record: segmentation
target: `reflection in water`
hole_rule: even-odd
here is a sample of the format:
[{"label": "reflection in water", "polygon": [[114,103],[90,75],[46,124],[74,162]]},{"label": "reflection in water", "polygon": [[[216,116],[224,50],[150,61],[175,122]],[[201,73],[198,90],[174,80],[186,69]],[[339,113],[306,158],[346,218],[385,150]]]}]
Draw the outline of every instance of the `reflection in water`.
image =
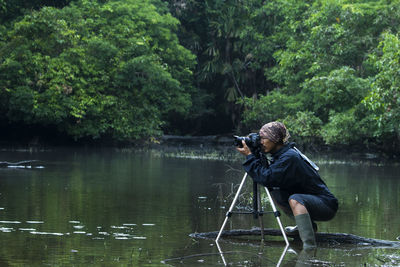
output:
[{"label": "reflection in water", "polygon": [[215,242],[217,246],[219,252],[221,256],[224,266],[228,266],[227,265],[224,255],[223,251],[222,251],[220,246],[218,240],[215,240]]},{"label": "reflection in water", "polygon": [[[285,245],[279,236],[279,244],[269,242],[260,255],[260,245],[222,243],[222,255],[213,240],[195,240],[189,237],[190,233],[215,231],[221,228],[228,205],[226,196],[235,193],[243,175],[240,164],[215,161],[165,158],[143,153],[139,154],[123,153],[112,151],[93,151],[85,150],[35,153],[8,152],[0,151],[0,161],[6,160],[37,159],[46,167],[41,169],[0,169],[0,266],[40,266],[44,265],[111,266],[165,267],[161,260],[171,258],[178,258],[184,255],[204,255],[186,260],[187,266],[220,266],[224,264],[223,255],[226,264],[235,266],[263,266],[268,265],[293,266],[299,262],[299,256],[284,249]],[[341,164],[319,164],[323,178],[341,202],[339,212],[332,221],[319,224],[320,232],[349,233],[366,237],[393,240],[400,235],[397,228],[400,223],[400,182],[398,178],[399,167],[390,167],[357,166]],[[311,258],[313,264],[319,266],[329,265],[344,266],[381,265],[400,266],[400,249],[372,248],[356,249],[352,247],[346,249],[318,248],[318,254]],[[250,229],[254,224],[253,217],[246,215],[236,215],[229,222],[232,229]],[[274,216],[264,215],[263,220],[266,228],[278,228]],[[281,222],[285,225],[290,223],[289,219],[282,215]],[[226,170],[238,169],[237,173]]]},{"label": "reflection in water", "polygon": [[30,232],[31,234],[36,235],[51,235],[58,236],[62,236],[65,234],[61,233],[57,233],[43,232],[39,232],[34,231]]},{"label": "reflection in water", "polygon": [[[221,248],[221,247],[218,241],[216,239],[215,243],[216,245],[222,260],[222,261],[225,267],[226,266],[228,265],[224,255],[225,254]],[[281,265],[286,254],[287,253],[290,246],[288,245],[286,245],[283,250],[278,261],[277,260],[276,266],[278,267]],[[261,255],[263,254],[262,251],[264,247],[264,245],[263,241],[261,241],[260,250],[258,254]]]},{"label": "reflection in water", "polygon": [[285,255],[289,248],[289,245],[286,245],[282,253],[276,266],[278,266],[276,267],[280,266],[285,256]]},{"label": "reflection in water", "polygon": [[314,258],[316,255],[317,249],[304,249],[299,253],[295,267],[306,267],[310,266],[310,259]]},{"label": "reflection in water", "polygon": [[[104,227],[98,226],[97,228],[98,232],[94,232],[94,233],[83,231],[85,227],[84,225],[75,225],[81,222],[77,221],[68,221],[72,224],[72,231],[64,232],[65,233],[58,232],[40,231],[35,228],[27,228],[21,227],[17,228],[9,227],[0,227],[0,231],[4,233],[17,232],[15,231],[28,232],[30,233],[28,234],[37,235],[64,236],[65,235],[77,234],[89,236],[94,236],[93,239],[98,239],[102,236],[111,236],[117,239],[139,239],[143,240],[148,238],[142,236],[138,236],[132,233],[137,230],[137,224],[124,224],[121,226],[110,226],[110,231],[108,232],[103,231]],[[23,222],[17,221],[0,221],[0,225],[5,225],[12,224],[10,225],[19,224],[23,224]],[[26,221],[27,224],[44,224],[44,221]],[[144,223],[142,226],[155,226],[155,224]]]}]

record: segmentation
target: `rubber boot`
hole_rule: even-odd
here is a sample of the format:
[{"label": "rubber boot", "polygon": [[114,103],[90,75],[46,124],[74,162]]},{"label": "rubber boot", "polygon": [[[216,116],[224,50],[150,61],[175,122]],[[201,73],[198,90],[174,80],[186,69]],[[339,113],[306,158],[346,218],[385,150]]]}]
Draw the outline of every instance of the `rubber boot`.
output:
[{"label": "rubber boot", "polygon": [[[299,234],[297,225],[293,226],[289,226],[285,227],[285,230],[284,228],[286,234],[290,236],[296,236],[296,235],[298,236]],[[312,220],[312,224],[313,228],[315,234],[316,233],[318,229],[317,224],[313,221]]]},{"label": "rubber boot", "polygon": [[303,244],[303,249],[311,249],[316,248],[316,243],[314,231],[311,219],[308,213],[304,214],[302,214],[295,216],[295,220],[298,227],[300,238],[302,240]]}]

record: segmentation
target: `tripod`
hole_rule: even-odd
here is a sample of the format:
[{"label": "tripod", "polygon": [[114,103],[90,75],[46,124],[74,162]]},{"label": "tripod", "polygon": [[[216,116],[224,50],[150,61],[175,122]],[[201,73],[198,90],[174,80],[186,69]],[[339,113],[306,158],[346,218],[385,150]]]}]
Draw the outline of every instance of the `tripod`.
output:
[{"label": "tripod", "polygon": [[261,205],[260,195],[258,191],[258,184],[253,181],[253,212],[234,212],[233,209],[242,189],[248,175],[246,171],[243,177],[237,192],[229,209],[227,213],[224,221],[221,228],[215,241],[218,243],[223,230],[229,218],[234,214],[252,214],[255,219],[259,218],[261,231],[261,236],[262,240],[264,239],[263,224],[261,216],[266,213],[273,213],[277,221],[285,241],[288,248],[289,242],[279,217],[280,217],[280,212],[277,210],[269,191],[267,187],[264,187],[266,191],[268,197],[273,211],[265,212],[261,210],[260,211]]}]

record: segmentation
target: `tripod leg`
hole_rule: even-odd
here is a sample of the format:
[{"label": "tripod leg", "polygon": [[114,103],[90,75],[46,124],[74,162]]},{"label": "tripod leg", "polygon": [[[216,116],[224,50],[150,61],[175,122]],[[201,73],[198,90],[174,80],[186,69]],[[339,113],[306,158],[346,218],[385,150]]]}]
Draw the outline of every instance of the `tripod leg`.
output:
[{"label": "tripod leg", "polygon": [[259,219],[261,235],[261,240],[263,241],[265,239],[264,236],[264,229],[263,218],[262,214],[261,195],[259,191],[259,187],[257,183],[257,194],[258,208],[257,212],[259,213],[258,219]]},{"label": "tripod leg", "polygon": [[219,239],[226,224],[228,220],[228,219],[231,215],[231,213],[239,196],[239,195],[246,180],[247,176],[247,171],[243,177],[237,192],[227,213],[226,212],[226,217],[221,228],[217,237],[215,241],[218,242]]},{"label": "tripod leg", "polygon": [[267,187],[264,187],[268,196],[272,208],[276,218],[281,231],[287,246],[289,246],[289,242],[288,240],[285,232],[279,217],[279,212],[277,210],[273,200]]}]

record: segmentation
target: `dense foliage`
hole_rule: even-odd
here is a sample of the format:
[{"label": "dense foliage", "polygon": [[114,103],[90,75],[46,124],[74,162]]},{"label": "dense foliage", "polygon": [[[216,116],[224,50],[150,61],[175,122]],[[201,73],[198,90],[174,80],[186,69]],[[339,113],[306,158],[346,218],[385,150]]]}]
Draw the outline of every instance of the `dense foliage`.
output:
[{"label": "dense foliage", "polygon": [[37,1],[17,1],[13,6],[9,0],[0,0],[1,27],[0,32],[0,122],[55,126],[61,131],[77,139],[84,137],[110,137],[121,140],[131,140],[166,133],[191,134],[206,134],[239,132],[243,134],[260,127],[263,123],[273,120],[280,120],[286,123],[296,141],[319,145],[355,145],[394,152],[400,149],[399,81],[400,65],[399,48],[400,0],[301,0],[242,1],[238,0],[135,0],[121,1],[115,0]]},{"label": "dense foliage", "polygon": [[264,121],[279,119],[285,121],[298,139],[313,137],[313,140],[332,145],[350,144],[369,145],[379,145],[394,152],[400,145],[399,118],[396,112],[388,113],[395,106],[397,90],[394,70],[399,71],[399,59],[396,55],[397,29],[400,23],[399,1],[370,1],[366,3],[357,3],[357,1],[317,1],[311,4],[293,4],[292,8],[300,9],[300,17],[293,16],[297,12],[292,12],[283,17],[281,25],[287,25],[291,33],[283,35],[281,30],[269,37],[284,36],[283,43],[273,54],[278,64],[266,69],[266,78],[275,82],[275,87],[269,93],[255,101],[249,98],[244,102],[248,109],[245,113],[245,121],[251,125],[257,125]]},{"label": "dense foliage", "polygon": [[1,53],[0,82],[1,86],[0,99],[2,103],[1,114],[14,123],[21,121],[27,124],[55,125],[61,130],[76,138],[90,136],[94,138],[105,136],[126,140],[155,135],[159,132],[161,126],[171,114],[185,113],[191,106],[191,68],[194,62],[191,53],[180,45],[174,32],[178,23],[171,15],[157,13],[157,8],[148,1],[109,1],[105,4],[98,4],[92,1],[79,1],[61,9],[47,7],[34,11],[15,22],[4,38]]},{"label": "dense foliage", "polygon": [[197,54],[199,62],[195,76],[201,87],[216,95],[214,103],[216,107],[223,105],[232,118],[234,128],[243,133],[259,128],[263,123],[273,120],[280,120],[286,123],[296,141],[320,145],[354,145],[384,149],[393,152],[400,148],[400,124],[397,95],[399,90],[396,72],[400,71],[398,53],[398,30],[400,22],[400,1],[335,1],[331,0],[311,1],[280,0],[266,1],[240,1],[236,0],[218,1],[173,1],[168,1],[172,12],[182,23],[180,37],[185,46]]}]

